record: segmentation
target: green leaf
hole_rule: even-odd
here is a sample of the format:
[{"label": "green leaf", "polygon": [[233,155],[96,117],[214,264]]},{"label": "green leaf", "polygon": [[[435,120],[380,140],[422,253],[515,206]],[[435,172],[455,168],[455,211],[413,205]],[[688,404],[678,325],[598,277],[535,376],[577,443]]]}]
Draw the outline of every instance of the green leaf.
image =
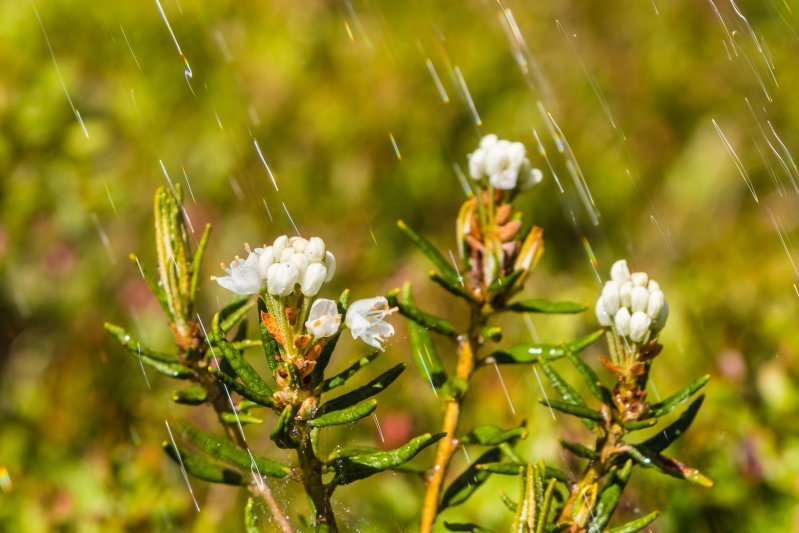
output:
[{"label": "green leaf", "polygon": [[598,453],[578,443],[573,442],[560,438],[559,441],[561,446],[575,455],[582,458],[592,460],[598,458]]},{"label": "green leaf", "polygon": [[511,528],[511,532],[522,533],[535,533],[536,516],[536,512],[538,508],[538,496],[542,491],[542,480],[537,474],[537,468],[532,464],[527,464],[520,478],[521,482],[520,498]]},{"label": "green leaf", "polygon": [[252,424],[259,424],[263,423],[263,420],[249,414],[241,412],[234,413],[232,412],[222,412],[220,415],[220,419],[227,424],[236,426],[239,424],[243,425]]},{"label": "green leaf", "polygon": [[586,310],[586,306],[580,303],[570,302],[554,302],[543,299],[529,299],[508,304],[507,309],[515,312],[522,313],[529,312],[533,313],[554,314],[573,314],[580,313]]},{"label": "green leaf", "polygon": [[350,392],[330,400],[320,406],[318,413],[320,416],[327,413],[344,409],[385,390],[405,369],[405,365],[400,363],[382,374],[367,384]]},{"label": "green leaf", "polygon": [[175,403],[190,405],[199,405],[206,402],[209,399],[206,391],[202,386],[196,385],[185,389],[173,391],[171,398]]},{"label": "green leaf", "polygon": [[400,313],[420,326],[426,329],[451,338],[455,339],[458,335],[453,324],[445,319],[425,312],[410,303],[403,303],[398,299],[399,289],[394,289],[385,296],[392,307],[397,307]]},{"label": "green leaf", "polygon": [[[421,375],[430,382],[435,391],[439,391],[447,379],[447,374],[440,359],[434,343],[428,330],[412,320],[407,321],[409,332],[413,359]],[[406,305],[414,305],[410,283],[405,283],[399,295],[399,301]]]},{"label": "green leaf", "polygon": [[105,323],[105,327],[112,335],[116,336],[119,341],[126,350],[140,360],[142,364],[147,365],[160,373],[172,378],[179,379],[190,379],[194,378],[194,372],[190,369],[181,365],[173,355],[157,352],[141,347],[138,342],[132,339],[125,330],[118,326],[109,323]]},{"label": "green leaf", "polygon": [[191,266],[190,295],[193,304],[196,294],[200,271],[202,262],[210,235],[211,231],[211,225],[207,223],[195,251]]},{"label": "green leaf", "polygon": [[633,431],[652,427],[658,423],[658,419],[652,418],[648,418],[648,419],[632,421],[624,422],[623,425],[624,428],[629,431]]},{"label": "green leaf", "polygon": [[663,451],[689,428],[704,400],[704,394],[695,399],[691,404],[680,416],[677,420],[651,438],[639,445],[653,451],[658,452]]},{"label": "green leaf", "polygon": [[[540,365],[545,375],[563,400],[569,403],[586,407],[586,403],[576,390],[569,385],[556,371],[551,365],[547,364],[545,360],[541,360]],[[583,418],[583,422],[590,430],[594,426],[593,421]]]},{"label": "green leaf", "polygon": [[476,426],[473,430],[459,439],[463,444],[468,445],[476,444],[481,445],[493,446],[518,439],[525,439],[528,433],[525,425],[507,430],[491,425]]},{"label": "green leaf", "polygon": [[619,502],[622,493],[629,479],[632,469],[632,461],[627,461],[625,465],[619,470],[613,470],[605,485],[599,495],[598,500],[591,514],[592,518],[587,530],[588,533],[599,533],[604,530],[611,518]]},{"label": "green leaf", "polygon": [[280,358],[279,345],[269,332],[264,324],[262,319],[263,315],[268,313],[264,300],[259,298],[257,302],[258,307],[259,325],[259,329],[265,356],[269,367],[273,373],[279,365],[278,359]]},{"label": "green leaf", "polygon": [[230,331],[255,305],[255,301],[248,296],[243,296],[236,299],[222,309],[219,314],[219,328],[226,333]]},{"label": "green leaf", "polygon": [[[506,475],[519,475],[522,469],[525,465],[521,463],[503,462],[491,462],[493,463],[488,463],[477,465],[477,470],[484,470],[495,474]],[[568,476],[563,472],[557,469],[547,466],[545,470],[545,477],[555,479],[566,484],[569,480]]]},{"label": "green leaf", "polygon": [[245,529],[246,533],[261,533],[264,529],[266,524],[261,525],[257,512],[255,497],[249,496],[244,510],[245,516]]},{"label": "green leaf", "polygon": [[570,350],[568,350],[565,354],[567,358],[582,376],[588,389],[594,397],[600,401],[605,402],[606,400],[606,395],[603,391],[603,387],[599,378],[595,371],[576,353]]},{"label": "green leaf", "polygon": [[662,417],[669,413],[684,402],[703,387],[708,381],[710,376],[706,375],[693,380],[687,385],[671,396],[661,401],[650,406],[649,416],[657,418]]},{"label": "green leaf", "polygon": [[488,293],[504,293],[512,289],[521,276],[524,274],[524,270],[518,269],[507,275],[494,280],[488,287]]},{"label": "green leaf", "polygon": [[541,404],[564,413],[572,415],[581,418],[596,421],[602,421],[604,416],[598,411],[596,411],[582,405],[555,400],[538,400]]},{"label": "green leaf", "polygon": [[490,533],[491,530],[483,528],[475,524],[471,523],[454,523],[445,521],[444,523],[445,527],[448,531],[459,532],[486,533]]},{"label": "green leaf", "polygon": [[659,511],[654,511],[654,512],[632,521],[628,522],[625,524],[610,529],[607,533],[636,533],[643,530],[647,526],[653,522],[659,515]]},{"label": "green leaf", "polygon": [[284,478],[290,473],[290,468],[278,462],[267,459],[238,448],[229,441],[221,440],[194,427],[182,422],[179,425],[181,436],[195,445],[213,457],[221,461],[249,471],[253,471],[263,476],[269,476],[279,478]]},{"label": "green leaf", "polygon": [[457,376],[451,376],[446,381],[441,388],[441,397],[445,400],[457,400],[463,398],[468,390],[469,386],[468,382],[464,379]]},{"label": "green leaf", "polygon": [[496,462],[501,456],[501,451],[497,448],[492,448],[484,453],[462,473],[454,479],[444,493],[441,501],[439,505],[439,511],[464,503],[490,476],[492,472],[488,470],[482,470],[476,467],[482,464]]},{"label": "green leaf", "polygon": [[413,439],[404,445],[394,450],[365,453],[356,453],[352,455],[340,455],[332,459],[328,465],[331,470],[335,471],[335,483],[343,485],[362,479],[383,471],[397,467],[409,461],[425,448],[433,444],[445,436],[445,432],[434,435],[427,433]]},{"label": "green leaf", "polygon": [[279,448],[288,449],[298,448],[299,443],[297,437],[293,434],[294,424],[294,407],[288,404],[282,411],[274,428],[270,434],[270,437]]},{"label": "green leaf", "polygon": [[454,266],[447,260],[443,256],[428,240],[418,234],[403,221],[399,220],[397,223],[398,228],[409,237],[443,275],[444,279],[453,284],[459,283],[461,276]]},{"label": "green leaf", "polygon": [[213,367],[209,367],[208,371],[215,377],[229,388],[243,397],[260,405],[266,407],[270,407],[274,405],[274,402],[271,396],[260,394],[248,388],[244,385],[236,381],[235,378]]},{"label": "green leaf", "polygon": [[697,469],[686,465],[677,459],[671,458],[641,446],[634,445],[628,451],[629,455],[640,465],[649,468],[653,468],[664,474],[680,479],[684,479],[692,483],[705,487],[712,487],[714,483]]},{"label": "green leaf", "polygon": [[604,332],[604,330],[599,330],[580,338],[568,344],[564,343],[557,345],[553,344],[527,343],[515,345],[507,349],[494,351],[487,359],[493,358],[496,363],[501,364],[527,364],[534,363],[540,360],[553,361],[565,357],[567,353],[577,354],[598,339]]},{"label": "green leaf", "polygon": [[478,301],[470,291],[464,288],[462,281],[460,277],[454,284],[435,271],[430,271],[429,274],[430,279],[452,294],[469,302],[475,303]]},{"label": "green leaf", "polygon": [[233,345],[224,338],[224,333],[217,330],[214,335],[213,343],[221,352],[236,374],[242,381],[246,387],[263,396],[270,396],[274,393],[269,386],[246,360],[241,352],[233,347]]},{"label": "green leaf", "polygon": [[201,457],[186,452],[182,449],[178,448],[168,441],[164,441],[161,446],[164,450],[175,463],[184,467],[187,473],[197,478],[208,482],[233,485],[247,485],[249,480],[239,472],[228,469],[212,463]]},{"label": "green leaf", "polygon": [[349,379],[379,356],[381,352],[379,350],[375,350],[356,361],[339,374],[326,380],[322,384],[321,391],[326,392],[332,390],[345,384]]},{"label": "green leaf", "polygon": [[377,399],[371,399],[349,408],[337,411],[333,411],[308,421],[309,427],[322,427],[346,424],[359,420],[369,415],[375,410],[377,403]]},{"label": "green leaf", "polygon": [[128,257],[138,268],[145,282],[150,290],[156,298],[159,304],[167,317],[174,322],[174,317],[168,303],[166,293],[156,277],[151,270],[144,267],[136,255],[132,253]]}]

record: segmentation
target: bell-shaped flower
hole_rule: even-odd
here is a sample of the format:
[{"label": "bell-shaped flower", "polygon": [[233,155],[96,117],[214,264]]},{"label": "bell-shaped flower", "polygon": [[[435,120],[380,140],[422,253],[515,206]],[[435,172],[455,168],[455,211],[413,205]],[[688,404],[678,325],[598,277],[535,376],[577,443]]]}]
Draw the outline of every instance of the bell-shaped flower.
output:
[{"label": "bell-shaped flower", "polygon": [[290,262],[276,263],[270,266],[267,272],[267,290],[271,295],[279,297],[285,297],[292,293],[299,277],[300,272],[296,265]]},{"label": "bell-shaped flower", "polygon": [[262,280],[266,279],[268,269],[275,261],[273,246],[269,246],[264,248],[258,248],[254,251],[258,256],[258,268],[259,274]]},{"label": "bell-shaped flower", "polygon": [[309,313],[309,319],[304,323],[309,333],[318,339],[333,336],[338,330],[341,323],[341,315],[338,311],[337,304],[332,300],[320,298],[314,302]]},{"label": "bell-shaped flower", "polygon": [[486,172],[489,177],[489,182],[495,189],[510,190],[516,187],[520,172],[524,163],[526,154],[524,146],[520,143],[500,140],[488,151],[486,158]]},{"label": "bell-shaped flower", "polygon": [[223,277],[214,277],[213,279],[222,287],[236,294],[243,295],[257,294],[261,291],[263,285],[258,266],[259,260],[259,255],[251,251],[244,260],[237,257],[231,263],[229,267],[224,269],[228,275]]},{"label": "bell-shaped flower", "polygon": [[309,241],[307,246],[305,247],[304,252],[310,264],[311,263],[324,261],[326,249],[324,241],[318,237],[312,237]]},{"label": "bell-shaped flower", "polygon": [[618,260],[612,265],[610,273],[611,280],[621,285],[622,284],[627,281],[630,281],[631,276],[626,260],[622,259]]},{"label": "bell-shaped flower", "polygon": [[384,350],[382,343],[388,338],[394,335],[395,331],[393,326],[383,319],[395,310],[389,307],[386,297],[374,297],[353,302],[348,309],[346,314],[345,323],[351,331],[353,338],[359,338],[364,342],[380,350]]},{"label": "bell-shaped flower", "polygon": [[319,291],[322,285],[325,281],[327,277],[327,270],[323,264],[318,262],[310,264],[305,272],[301,282],[301,291],[305,296],[310,297],[315,296]]},{"label": "bell-shaped flower", "polygon": [[652,320],[646,313],[638,311],[632,314],[632,315],[629,321],[629,336],[630,340],[636,343],[640,343],[644,342],[648,334]]},{"label": "bell-shaped flower", "polygon": [[612,318],[610,314],[606,311],[602,298],[599,298],[596,303],[595,310],[598,322],[604,327],[608,327],[612,325]]},{"label": "bell-shaped flower", "polygon": [[324,258],[324,265],[327,271],[327,275],[324,281],[329,282],[333,277],[335,273],[336,269],[336,263],[334,255],[331,252],[327,251]]}]

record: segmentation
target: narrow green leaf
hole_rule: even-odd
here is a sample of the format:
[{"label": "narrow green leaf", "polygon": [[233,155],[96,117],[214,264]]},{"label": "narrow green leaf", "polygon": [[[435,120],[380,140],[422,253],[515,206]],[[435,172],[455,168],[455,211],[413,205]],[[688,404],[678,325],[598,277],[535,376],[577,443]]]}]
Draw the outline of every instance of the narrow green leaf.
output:
[{"label": "narrow green leaf", "polygon": [[446,280],[453,284],[458,283],[460,278],[460,274],[452,264],[447,260],[443,256],[429,241],[417,233],[400,219],[397,223],[398,228],[410,238],[416,245],[428,258],[441,273]]},{"label": "narrow green leaf", "polygon": [[356,361],[339,374],[326,380],[322,384],[321,391],[326,392],[332,390],[345,384],[349,379],[379,356],[381,352],[379,350],[375,350]]},{"label": "narrow green leaf", "polygon": [[647,526],[653,522],[659,515],[659,511],[655,511],[642,517],[626,523],[620,526],[615,527],[608,530],[608,533],[636,533],[643,530]]},{"label": "narrow green leaf", "polygon": [[633,431],[652,427],[658,423],[658,419],[654,418],[649,418],[647,419],[634,421],[624,422],[623,425],[624,428],[629,431]]},{"label": "narrow green leaf", "polygon": [[450,484],[444,493],[441,501],[439,505],[439,511],[464,503],[490,476],[492,472],[488,470],[482,470],[476,467],[481,464],[496,462],[501,458],[501,451],[497,448],[492,448],[484,453]]},{"label": "narrow green leaf", "polygon": [[113,335],[117,338],[124,348],[142,363],[169,377],[177,379],[190,379],[194,378],[194,372],[190,369],[180,364],[175,356],[154,351],[141,347],[138,341],[133,340],[127,332],[120,327],[105,322],[105,328]]},{"label": "narrow green leaf", "polygon": [[[447,374],[440,359],[434,343],[428,330],[412,320],[407,321],[410,337],[413,359],[423,378],[430,382],[435,391],[439,391],[447,380]],[[410,283],[405,283],[399,295],[399,301],[407,305],[414,305]]]},{"label": "narrow green leaf", "polygon": [[512,513],[516,513],[517,507],[518,509],[518,504],[505,494],[504,492],[500,491],[499,495],[502,502]]},{"label": "narrow green leaf", "polygon": [[245,515],[245,529],[246,533],[261,533],[265,529],[266,523],[261,526],[256,507],[256,502],[254,497],[250,496],[247,500],[244,511]]},{"label": "narrow green leaf", "polygon": [[244,385],[236,381],[235,378],[213,367],[209,367],[208,369],[210,373],[229,388],[243,397],[260,405],[266,407],[270,407],[274,405],[274,402],[271,396],[260,394],[248,388]]},{"label": "narrow green leaf", "polygon": [[560,438],[559,441],[561,446],[575,455],[582,458],[591,460],[598,458],[598,453],[578,443],[573,442]]},{"label": "narrow green leaf", "polygon": [[240,412],[236,413],[230,412],[222,412],[220,415],[220,419],[227,424],[236,426],[238,425],[259,424],[263,423],[263,420],[249,414]]},{"label": "narrow green leaf", "polygon": [[678,419],[651,438],[639,445],[653,451],[658,452],[663,451],[689,428],[704,400],[704,395],[701,395],[691,403],[691,405],[682,413]]},{"label": "narrow green leaf", "polygon": [[430,271],[428,274],[431,280],[439,285],[447,291],[456,296],[462,298],[467,301],[474,303],[478,301],[471,292],[464,288],[462,281],[459,279],[456,283],[452,283],[436,271]]},{"label": "narrow green leaf", "polygon": [[491,425],[476,426],[473,430],[459,439],[463,444],[468,445],[476,444],[481,445],[493,446],[518,439],[525,439],[528,433],[525,425],[507,430]]},{"label": "narrow green leaf", "polygon": [[603,393],[601,381],[595,371],[576,353],[568,349],[565,354],[567,358],[582,376],[588,389],[595,398],[603,402],[606,400],[606,395]]},{"label": "narrow green leaf", "polygon": [[597,340],[604,335],[605,331],[604,329],[599,329],[589,334],[579,338],[572,342],[567,345],[569,350],[573,353],[576,354],[582,351]]},{"label": "narrow green leaf", "polygon": [[[547,364],[545,360],[541,360],[540,365],[545,375],[558,393],[566,402],[577,405],[586,406],[586,403],[576,390],[568,384],[565,380],[551,365]],[[594,426],[593,421],[583,418],[583,422],[590,430]]]},{"label": "narrow green leaf", "polygon": [[501,327],[494,325],[489,325],[484,327],[480,331],[480,336],[493,342],[500,342],[502,339],[502,331]]},{"label": "narrow green leaf", "polygon": [[[503,462],[492,462],[483,464],[477,465],[477,470],[484,470],[495,474],[506,475],[519,475],[521,470],[525,465],[521,463]],[[545,470],[545,477],[555,479],[566,484],[569,480],[568,476],[563,472],[552,467],[547,466]]]},{"label": "narrow green leaf", "polygon": [[221,310],[219,314],[219,327],[226,333],[230,331],[255,305],[255,301],[248,296],[243,296],[235,299]]},{"label": "narrow green leaf", "polygon": [[206,402],[209,399],[206,391],[202,386],[196,385],[185,389],[173,391],[171,398],[175,403],[190,405],[199,405]]},{"label": "narrow green leaf", "polygon": [[184,467],[187,473],[197,478],[208,482],[233,485],[248,485],[248,479],[239,472],[228,469],[212,463],[203,458],[193,454],[190,454],[179,448],[177,448],[169,441],[162,442],[162,448],[175,463]]},{"label": "narrow green leaf", "polygon": [[238,448],[230,442],[221,440],[194,427],[182,422],[179,425],[181,436],[218,460],[261,475],[279,478],[284,478],[290,473],[290,468],[278,462],[267,459]]},{"label": "narrow green leaf", "polygon": [[532,313],[553,314],[573,314],[580,313],[586,310],[586,306],[580,303],[570,302],[554,302],[543,299],[529,299],[508,304],[507,309],[515,312],[522,313],[528,312]]},{"label": "narrow green leaf", "polygon": [[524,273],[524,270],[518,269],[507,275],[494,280],[488,287],[488,293],[504,293],[513,288],[513,287],[519,279]]},{"label": "narrow green leaf", "polygon": [[453,324],[444,318],[438,317],[423,311],[414,305],[407,303],[402,303],[398,298],[399,289],[394,289],[385,296],[392,307],[397,307],[400,313],[420,326],[426,329],[451,338],[455,338],[458,334]]},{"label": "narrow green leaf", "polygon": [[268,313],[266,305],[263,299],[259,298],[257,302],[259,321],[259,328],[264,352],[270,371],[274,372],[279,365],[280,352],[279,351],[279,345],[269,332],[263,322],[262,317]]},{"label": "narrow green leaf", "polygon": [[557,344],[526,343],[515,345],[507,349],[494,351],[487,359],[492,359],[499,364],[528,364],[537,362],[539,360],[553,361],[565,357],[569,351],[575,355],[597,340],[604,332],[604,330],[599,330],[569,343]]},{"label": "narrow green leaf", "polygon": [[322,404],[317,412],[320,416],[327,413],[344,409],[381,392],[387,388],[405,369],[405,365],[400,363],[382,374],[367,384],[350,392],[330,400]]},{"label": "narrow green leaf", "polygon": [[600,533],[605,529],[611,518],[619,502],[622,493],[629,479],[632,469],[632,461],[628,461],[621,469],[612,472],[599,495],[598,500],[591,514],[592,518],[587,530],[588,533]]},{"label": "narrow green leaf", "polygon": [[536,468],[532,463],[525,466],[520,479],[521,488],[519,501],[511,529],[512,532],[521,533],[534,533],[536,520],[537,504],[537,494],[540,490],[539,486],[540,480],[536,475]]},{"label": "narrow green leaf", "polygon": [[488,533],[492,531],[484,528],[472,523],[459,523],[447,522],[445,521],[444,523],[446,530],[456,532]]},{"label": "narrow green leaf", "polygon": [[[232,342],[233,347],[239,351],[243,351],[249,348],[259,347],[263,347],[263,343],[259,340],[249,339],[243,339],[241,340]],[[244,324],[244,322],[241,323]]]},{"label": "narrow green leaf", "polygon": [[199,241],[192,260],[191,269],[190,291],[189,294],[193,305],[196,294],[201,266],[211,231],[211,225],[207,223]]},{"label": "narrow green leaf", "polygon": [[710,376],[706,375],[695,379],[677,392],[660,402],[651,405],[649,415],[656,418],[664,416],[680,405],[703,387],[708,381]]},{"label": "narrow green leaf", "polygon": [[549,520],[549,516],[555,497],[556,479],[550,479],[544,494],[537,517],[537,521],[535,533],[545,533],[547,524]]},{"label": "narrow green leaf", "polygon": [[538,400],[541,404],[564,413],[573,415],[577,417],[595,421],[602,421],[603,417],[601,413],[587,407],[577,404],[555,400]]},{"label": "narrow green leaf", "polygon": [[224,338],[224,334],[220,331],[216,331],[214,335],[213,344],[219,349],[221,353],[230,365],[236,374],[242,381],[246,387],[263,396],[270,396],[274,393],[271,388],[246,360],[241,352],[233,347],[233,345]]},{"label": "narrow green leaf", "polygon": [[394,450],[348,455],[340,455],[334,458],[328,463],[328,467],[335,472],[335,483],[345,485],[386,470],[395,468],[409,461],[425,448],[433,444],[445,436],[445,432],[433,435],[427,433],[413,439],[404,445]]},{"label": "narrow green leaf", "polygon": [[668,457],[664,455],[641,446],[632,446],[628,453],[642,466],[655,469],[666,475],[680,479],[684,479],[692,483],[705,487],[711,487],[714,485],[713,481],[703,474],[697,469],[686,465],[676,459]]},{"label": "narrow green leaf", "polygon": [[308,421],[309,427],[322,427],[346,424],[359,420],[369,415],[375,410],[377,403],[377,399],[371,399],[349,408],[337,411],[333,411]]},{"label": "narrow green leaf", "polygon": [[148,269],[143,265],[135,254],[131,253],[128,258],[136,265],[146,284],[157,300],[162,309],[170,321],[174,321],[174,317],[168,303],[166,293],[156,277],[151,270]]},{"label": "narrow green leaf", "polygon": [[288,404],[282,411],[274,428],[270,434],[270,437],[279,448],[288,449],[297,448],[299,444],[297,437],[293,433],[294,425],[293,421],[294,415],[294,407]]}]

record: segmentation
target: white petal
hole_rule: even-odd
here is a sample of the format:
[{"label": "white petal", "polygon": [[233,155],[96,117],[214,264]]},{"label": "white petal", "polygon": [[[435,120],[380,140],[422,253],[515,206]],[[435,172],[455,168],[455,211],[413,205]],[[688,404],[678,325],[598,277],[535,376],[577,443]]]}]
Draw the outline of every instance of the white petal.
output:
[{"label": "white petal", "polygon": [[318,237],[312,237],[304,251],[309,263],[317,262],[321,262],[324,260],[326,249],[324,241]]},{"label": "white petal", "polygon": [[327,276],[327,271],[324,265],[320,263],[313,263],[308,266],[302,281],[301,288],[302,293],[306,296],[315,296],[319,291]]},{"label": "white petal", "polygon": [[660,290],[660,287],[658,282],[654,280],[650,280],[647,286],[647,288],[652,294],[652,292]]},{"label": "white petal", "polygon": [[307,240],[303,238],[297,238],[292,244],[292,248],[293,248],[295,252],[304,252],[304,251],[308,244],[308,240]]},{"label": "white petal", "polygon": [[324,265],[327,271],[327,276],[324,282],[329,282],[333,277],[335,273],[336,269],[336,263],[334,255],[330,251],[325,252]]},{"label": "white petal", "polygon": [[642,287],[646,287],[648,282],[648,275],[644,272],[636,272],[631,275],[631,279],[634,285]]},{"label": "white petal", "polygon": [[649,293],[644,287],[638,286],[633,286],[631,293],[631,309],[633,313],[646,311],[649,299]]},{"label": "white petal", "polygon": [[637,312],[632,315],[629,324],[629,339],[636,343],[641,343],[646,339],[651,322],[650,316],[643,312]]},{"label": "white petal", "polygon": [[631,293],[633,286],[630,281],[626,281],[621,284],[620,289],[620,300],[621,306],[627,307],[631,307],[632,301]]},{"label": "white petal", "polygon": [[497,143],[498,137],[494,134],[488,134],[483,137],[480,141],[479,146],[481,149],[486,150],[490,148]]},{"label": "white petal", "polygon": [[262,279],[266,279],[266,274],[268,269],[274,262],[274,248],[270,246],[260,250],[261,251],[258,258],[258,266],[259,274]]},{"label": "white petal", "polygon": [[472,178],[476,180],[482,179],[485,175],[485,150],[479,149],[468,156],[469,173]]},{"label": "white petal", "polygon": [[269,294],[276,296],[287,296],[292,293],[299,277],[299,271],[293,263],[285,262],[287,263],[276,263],[269,267],[267,274],[267,286]]},{"label": "white petal", "polygon": [[279,257],[279,262],[281,263],[288,262],[294,254],[295,253],[293,248],[291,247],[287,247],[282,250],[282,251]]},{"label": "white petal", "polygon": [[665,300],[663,306],[657,316],[653,321],[652,328],[653,332],[658,332],[663,329],[669,315],[669,309],[668,302]]},{"label": "white petal", "polygon": [[625,307],[619,309],[614,318],[614,323],[617,333],[622,336],[628,336],[630,331],[630,321],[631,317],[629,311]]},{"label": "white petal", "polygon": [[613,281],[608,281],[604,286],[602,292],[602,297],[606,311],[613,316],[617,312],[620,306],[620,293],[618,284]]},{"label": "white petal", "polygon": [[306,271],[308,267],[308,262],[307,258],[304,253],[294,253],[289,260],[289,262],[294,264],[298,268],[299,274],[298,281],[301,282],[304,277]]},{"label": "white petal", "polygon": [[273,246],[273,250],[274,256],[278,261],[282,252],[288,245],[288,236],[282,235],[275,239]]},{"label": "white petal", "polygon": [[340,315],[335,301],[327,299],[317,299],[313,304],[309,313],[309,317],[305,324],[308,331],[316,338],[323,338],[331,336],[337,332],[340,326],[342,316]]},{"label": "white petal", "polygon": [[630,272],[626,260],[622,259],[616,261],[612,266],[610,272],[611,279],[617,283],[621,284],[631,279]]},{"label": "white petal", "polygon": [[653,320],[658,317],[665,303],[665,298],[663,292],[659,290],[654,290],[656,291],[651,292],[647,307],[646,312]]},{"label": "white petal", "polygon": [[611,325],[612,321],[611,316],[607,312],[604,307],[602,298],[600,297],[597,301],[595,308],[596,317],[600,325],[607,327]]}]

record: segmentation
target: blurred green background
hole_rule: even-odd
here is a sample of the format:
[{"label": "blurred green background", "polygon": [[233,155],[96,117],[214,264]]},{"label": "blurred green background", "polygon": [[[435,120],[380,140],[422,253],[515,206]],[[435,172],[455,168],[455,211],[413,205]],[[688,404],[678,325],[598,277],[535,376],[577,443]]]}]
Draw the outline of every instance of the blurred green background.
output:
[{"label": "blurred green background", "polygon": [[[381,293],[411,279],[420,304],[437,313],[456,313],[440,290],[424,281],[428,266],[393,227],[402,217],[446,250],[454,245],[453,217],[464,197],[456,171],[486,132],[524,142],[547,181],[517,201],[529,220],[545,227],[547,250],[527,289],[529,295],[593,302],[601,286],[586,249],[595,252],[601,276],[619,256],[661,281],[672,315],[660,339],[666,347],[652,374],[657,394],[665,396],[695,376],[711,373],[707,400],[693,428],[677,445],[677,454],[715,479],[714,489],[700,489],[648,471],[637,471],[619,513],[628,517],[662,509],[654,531],[799,531],[799,382],[796,244],[798,173],[790,153],[798,148],[799,16],[788,1],[633,2],[446,0],[238,1],[160,0],[178,46],[154,2],[92,2],[85,0],[0,1],[0,487],[0,531],[239,530],[241,493],[193,482],[200,509],[197,513],[178,470],[160,451],[167,419],[190,417],[202,424],[208,412],[170,404],[174,382],[150,374],[150,388],[137,365],[101,328],[105,320],[123,324],[153,347],[169,348],[169,331],[128,254],[131,250],[153,266],[151,194],[167,180],[191,184],[185,205],[195,229],[213,223],[200,311],[208,319],[229,296],[208,279],[247,242],[258,244],[292,230],[290,216],[305,235],[322,235],[340,264],[329,294],[349,286],[359,298]],[[582,428],[536,404],[543,393],[532,371],[501,368],[510,403],[495,372],[483,370],[473,388],[465,427],[478,420],[508,425],[527,419],[532,430],[523,453],[577,471],[557,446],[557,435],[585,438]],[[423,486],[417,479],[387,473],[337,491],[338,513],[346,530],[413,531]],[[440,413],[429,385],[411,367],[383,399],[376,413],[388,446],[413,433],[434,430]],[[498,478],[444,517],[502,529],[512,519],[499,500],[500,490],[516,495],[515,482]],[[533,320],[534,331],[544,340],[563,341],[597,326],[591,314]],[[326,437],[325,446],[381,443],[376,426],[368,421]],[[404,325],[380,363],[410,362]],[[505,321],[506,342],[529,340],[528,326],[518,316]],[[570,151],[581,169],[595,207],[582,198],[569,171]],[[261,428],[248,430],[248,439],[261,454],[279,455]],[[306,507],[295,486],[275,488],[296,514]],[[332,365],[344,365],[365,347],[348,341]],[[255,148],[255,140],[277,178],[277,193]],[[563,155],[552,137],[557,124],[570,147]],[[602,351],[600,343],[585,355],[593,365]],[[552,166],[537,151],[535,129]]]}]

